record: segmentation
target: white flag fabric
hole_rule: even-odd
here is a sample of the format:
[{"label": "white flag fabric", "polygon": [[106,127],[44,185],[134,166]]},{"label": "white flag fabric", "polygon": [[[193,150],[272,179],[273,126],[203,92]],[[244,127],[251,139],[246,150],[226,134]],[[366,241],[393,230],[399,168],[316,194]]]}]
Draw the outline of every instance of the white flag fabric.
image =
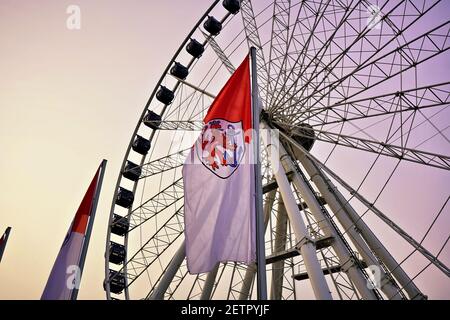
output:
[{"label": "white flag fabric", "polygon": [[256,256],[255,209],[255,185],[251,138],[252,127],[249,59],[248,56],[228,81],[211,106],[204,120],[205,125],[198,139],[192,148],[183,167],[185,229],[187,266],[191,275],[211,271],[218,262],[234,261],[249,264],[255,261]]}]

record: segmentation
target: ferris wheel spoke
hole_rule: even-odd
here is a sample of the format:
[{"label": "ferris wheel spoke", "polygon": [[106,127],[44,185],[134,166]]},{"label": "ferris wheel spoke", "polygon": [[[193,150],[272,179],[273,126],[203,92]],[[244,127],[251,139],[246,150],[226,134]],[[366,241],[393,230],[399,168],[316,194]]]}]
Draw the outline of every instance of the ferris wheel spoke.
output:
[{"label": "ferris wheel spoke", "polygon": [[[412,15],[414,19],[407,24],[392,30],[393,35],[386,39],[385,33],[373,36],[378,38],[378,43],[374,44],[370,39],[371,35],[369,26],[365,26],[361,31],[355,30],[351,23],[347,22],[343,25],[345,31],[346,26],[357,33],[356,38],[348,45],[345,43],[339,43],[334,39],[334,35],[325,43],[316,56],[303,70],[314,67],[307,82],[300,89],[295,91],[291,96],[301,96],[306,97],[302,100],[312,100],[309,104],[310,108],[326,96],[333,90],[337,94],[341,95],[343,99],[349,99],[348,93],[344,92],[339,92],[339,85],[355,90],[358,85],[366,90],[369,85],[363,85],[374,78],[378,79],[386,77],[387,65],[392,66],[394,63],[397,67],[404,65],[398,61],[400,56],[405,57],[412,64],[416,65],[413,58],[407,58],[416,54],[418,60],[421,50],[421,41],[431,34],[433,30],[412,41],[406,43],[379,58],[375,58],[394,41],[403,36],[404,32],[418,21],[436,5],[441,1],[437,0],[428,6],[423,6],[420,11],[415,10],[415,15]],[[330,46],[336,47],[341,53],[333,57],[329,57],[330,62],[323,68],[319,71],[317,63],[315,67],[312,66],[315,60],[321,60]],[[388,20],[392,17],[400,14],[408,5],[408,1],[402,1],[398,3],[383,16],[383,20]],[[336,69],[339,71],[333,82],[325,85],[325,80]],[[365,49],[364,53],[356,54],[360,49],[356,48],[356,44],[364,45],[362,44],[370,45],[369,49]],[[345,57],[347,64],[345,67],[339,66]],[[408,46],[414,43],[419,46],[419,49]],[[351,68],[352,72],[346,74],[344,73]],[[277,107],[281,107],[288,102],[284,102]],[[388,27],[395,26],[391,22]],[[321,93],[318,100],[316,94]],[[387,1],[381,8],[381,11],[387,3]],[[367,73],[361,73],[362,68]],[[305,90],[312,91],[306,94]],[[345,82],[350,76],[353,76],[349,80]],[[388,72],[392,73],[392,69]],[[355,77],[352,75],[360,75]]]},{"label": "ferris wheel spoke", "polygon": [[[410,115],[406,118],[413,118],[410,125],[409,129],[405,131],[400,133],[400,135],[394,138],[393,137],[394,134],[391,134],[392,138],[389,139],[389,143],[393,144],[400,140],[404,146],[406,145],[408,136],[414,131],[418,130],[420,126],[421,127],[428,122],[430,122],[432,118],[434,118],[441,114],[443,111],[448,110],[445,108],[441,108],[425,119],[419,122],[413,126],[414,122],[414,113],[412,114],[413,116]],[[415,145],[412,149],[416,149],[425,143],[429,141],[439,135],[443,135],[443,132],[447,130],[450,126],[448,126],[440,130],[438,129],[439,132],[427,137],[419,143]],[[390,119],[386,118],[375,122],[367,126],[363,129],[359,128],[350,121],[348,123],[358,128],[358,130],[355,134],[370,128],[381,123]],[[310,124],[314,129],[319,126],[323,126],[324,124],[319,123],[317,124]],[[400,127],[404,125],[404,123],[408,122],[408,119],[404,120]],[[395,131],[399,131],[399,127]],[[448,141],[447,137],[444,139]],[[341,129],[344,127],[342,125]]]},{"label": "ferris wheel spoke", "polygon": [[[313,130],[315,135],[316,140],[347,147],[358,150],[360,150],[395,158],[398,159],[417,163],[422,165],[435,167],[441,169],[450,170],[450,156],[438,154],[420,150],[408,148],[396,145],[388,144],[383,142],[366,139],[325,131],[314,129],[308,126],[295,125],[291,125],[291,127],[307,130]],[[311,138],[311,136],[298,129],[295,134],[305,138]],[[278,123],[285,126],[286,126],[286,123]]]},{"label": "ferris wheel spoke", "polygon": [[168,288],[167,287],[167,291],[165,294],[167,298],[167,300],[171,300],[174,299],[174,296],[182,285],[184,280],[188,278],[188,274],[189,274],[186,262],[186,259],[184,259],[183,262],[178,269],[176,274],[175,275]]},{"label": "ferris wheel spoke", "polygon": [[259,30],[253,9],[252,1],[248,0],[241,0],[241,13],[245,30],[248,46],[249,48],[253,46],[258,49],[256,53],[256,57],[257,69],[260,79],[264,85],[260,87],[261,92],[260,93],[263,100],[264,101],[267,95],[266,86],[265,86],[269,81],[267,67],[262,47],[262,43],[259,34]]},{"label": "ferris wheel spoke", "polygon": [[267,88],[266,90],[270,96],[267,97],[267,101],[271,101],[271,97],[275,90],[272,88],[273,84],[272,82],[277,76],[282,74],[285,60],[289,51],[289,46],[291,37],[289,37],[290,27],[291,0],[275,0],[273,4],[273,11],[272,28],[270,42],[268,66],[268,78],[269,80],[266,84]]},{"label": "ferris wheel spoke", "polygon": [[203,274],[197,274],[195,277],[195,279],[190,287],[189,293],[188,294],[186,300],[190,300],[194,299],[200,295],[202,290],[202,288],[201,284],[204,280],[203,278]]},{"label": "ferris wheel spoke", "polygon": [[[204,81],[202,80],[199,85],[194,85],[185,81],[178,81],[180,89],[176,92],[178,94],[183,91],[184,88],[193,90],[183,98],[179,98],[180,101],[171,105],[171,109],[164,114],[163,120],[169,121],[174,119],[178,121],[180,119],[196,119],[192,117],[196,112],[201,113],[205,109],[208,104],[208,102],[215,98],[215,96],[204,89],[202,89]],[[142,122],[148,126],[153,126],[158,129],[158,120],[144,118]]]},{"label": "ferris wheel spoke", "polygon": [[158,120],[156,121],[146,121],[146,123],[156,126],[158,126],[158,130],[172,130],[193,131],[200,131],[203,127],[203,123],[202,121],[180,120],[179,121],[175,120],[166,120],[162,121]]},{"label": "ferris wheel spoke", "polygon": [[[420,11],[414,4],[409,1],[402,1],[398,3],[387,13],[381,18],[392,30],[393,36],[390,37],[386,43],[383,39],[384,34],[382,32],[378,37],[378,44],[372,42],[370,33],[371,29],[367,26],[359,33],[356,40],[348,47],[340,47],[336,42],[335,45],[343,52],[317,74],[312,73],[313,77],[318,79],[322,72],[322,80],[319,80],[316,87],[320,87],[324,81],[340,63],[344,58],[348,59],[355,67],[361,65],[362,61],[368,61],[378,55],[389,44],[395,40],[399,41],[398,38],[401,38],[406,41],[403,36],[404,32],[418,21],[424,15],[434,7],[441,0],[436,0],[431,6],[426,7],[425,2]],[[415,9],[411,15],[415,19],[405,26],[405,20],[402,21],[400,28],[396,27],[396,24],[391,21],[391,17],[397,16],[408,9],[408,5]],[[354,58],[350,52],[352,48],[359,44],[363,45],[363,41],[366,45],[370,45],[370,50],[365,50],[364,55],[371,54],[369,57],[362,58],[362,53]],[[341,76],[335,77],[335,81],[338,81],[344,75],[344,71],[341,66]],[[380,13],[388,3],[387,0],[384,5],[379,9]],[[342,93],[336,91],[344,97],[349,94],[343,91]],[[350,88],[350,83],[344,88],[348,91]],[[350,24],[349,26],[356,32],[358,32]],[[358,48],[354,48],[354,51],[358,51]]]},{"label": "ferris wheel spoke", "polygon": [[[142,225],[170,207],[179,201],[183,199],[183,183],[182,178],[178,178],[178,179],[164,189],[158,192],[158,193],[135,208],[125,217],[121,219],[128,219],[130,224],[128,233],[134,229]],[[120,220],[116,222],[120,224]]]},{"label": "ferris wheel spoke", "polygon": [[[450,31],[449,26],[450,22],[446,22],[380,57],[370,62],[364,63],[356,68],[350,73],[333,83],[320,90],[316,87],[313,93],[302,99],[303,102],[308,99],[312,101],[309,108],[316,106],[323,99],[332,92],[339,93],[333,89],[344,83],[351,84],[355,92],[347,96],[341,94],[342,98],[338,103],[352,98],[373,87],[386,82],[390,79],[439,55],[450,49],[450,41],[447,41]],[[406,52],[410,50],[417,54],[411,58]],[[426,50],[423,49],[425,45],[428,45]],[[297,116],[293,120],[298,120]],[[296,91],[296,95],[300,93]]]},{"label": "ferris wheel spoke", "polygon": [[231,74],[233,74],[236,69],[233,65],[228,57],[218,44],[213,37],[204,33],[203,34],[213,49],[213,50],[226,68],[229,72]]},{"label": "ferris wheel spoke", "polygon": [[173,76],[175,79],[184,85],[190,88],[195,90],[196,91],[213,99],[216,97],[216,96],[199,87],[192,84],[186,81],[175,76]]},{"label": "ferris wheel spoke", "polygon": [[[308,50],[312,42],[314,42],[314,33],[330,4],[330,0],[325,3],[322,1],[313,8],[308,2],[303,2],[300,8],[290,36],[287,44],[286,51],[282,65],[274,82],[271,99],[268,105],[270,109],[276,106],[275,100],[279,102],[285,100],[278,100],[279,98],[283,99],[290,96],[287,87],[291,84],[290,90],[295,90],[300,81],[297,75],[300,74],[301,67],[309,55]],[[302,75],[301,82],[306,81],[305,75]],[[296,96],[291,99],[297,100]],[[275,91],[278,96],[275,98]],[[292,50],[289,49],[293,46]]]},{"label": "ferris wheel spoke", "polygon": [[[315,32],[319,25],[331,1],[327,1],[325,5],[322,1],[318,7],[314,8],[306,2],[303,2],[300,8],[289,40],[289,45],[293,42],[296,49],[297,45],[302,49],[286,54],[282,65],[285,66],[288,59],[294,61],[290,63],[288,70],[287,68],[278,74],[275,82],[274,89],[277,93],[277,95],[273,94],[269,103],[270,110],[275,110],[280,97],[289,96],[288,92],[297,86],[301,78],[304,82],[304,75],[301,74],[302,67],[305,63],[310,46],[316,37]],[[286,80],[281,83],[281,87],[278,87],[282,74]],[[345,15],[340,22],[341,24],[345,20]],[[301,40],[296,38],[301,36]]]},{"label": "ferris wheel spoke", "polygon": [[183,207],[180,207],[163,226],[158,229],[144,244],[140,249],[136,251],[126,263],[118,272],[123,274],[125,269],[126,271],[125,275],[128,280],[127,287],[131,286],[136,279],[149,268],[150,265],[154,262],[180,237],[183,232]]},{"label": "ferris wheel spoke", "polygon": [[436,257],[394,222],[386,215],[357,191],[354,189],[344,180],[301,146],[294,140],[282,132],[279,134],[289,141],[292,146],[293,146],[328,174],[350,193],[354,197],[357,199],[393,230],[414,248],[432,263],[441,271],[450,278],[450,269]]},{"label": "ferris wheel spoke", "polygon": [[[205,102],[205,98],[209,101],[216,96],[205,90],[211,82],[218,70],[214,71],[215,68],[218,61],[216,61],[196,85],[184,80],[174,77],[177,81],[177,88],[180,87],[177,91],[177,96],[175,100],[180,99],[179,103],[170,105],[170,108],[164,112],[164,119],[167,120],[175,118],[178,119],[192,119],[196,112],[199,114],[209,105]],[[178,97],[183,91],[184,86],[193,91],[185,95],[185,97]],[[192,115],[189,118],[187,115],[190,110]],[[201,104],[199,111],[198,109],[198,105]],[[196,93],[201,93],[197,97]]]},{"label": "ferris wheel spoke", "polygon": [[[309,81],[308,74],[313,76],[323,57],[329,49],[338,33],[349,24],[348,19],[361,3],[363,1],[359,1],[348,6],[332,6],[329,0],[323,9],[321,6],[315,9],[308,6],[304,6],[312,12],[309,16],[305,11],[305,17],[301,17],[309,24],[301,23],[301,27],[308,32],[308,38],[302,46],[302,49],[288,75],[288,78],[292,78],[292,81],[284,83],[280,92],[302,91],[296,87],[306,87]],[[279,110],[290,98],[298,95],[297,93],[289,94],[285,97],[281,96],[279,92],[277,98],[272,100],[273,111]],[[313,17],[315,20],[312,25],[312,27],[308,17]],[[330,19],[326,16],[332,14],[334,16]],[[326,65],[322,68],[330,70]],[[329,26],[325,29],[325,22]],[[327,8],[330,4],[330,9]]]},{"label": "ferris wheel spoke", "polygon": [[[334,32],[327,38],[324,30],[318,34],[325,33],[325,40],[316,35],[315,39],[319,42],[320,49],[313,48],[314,54],[300,71],[300,78],[305,79],[303,85],[296,91],[297,84],[292,88],[296,94],[302,96],[310,94],[309,91],[314,91],[314,86],[319,87],[331,74],[336,81],[342,77],[334,74],[334,69],[344,57],[351,61],[354,65],[358,65],[355,60],[348,52],[361,40],[366,40],[375,50],[376,48],[369,40],[364,38],[365,34],[370,30],[366,25],[362,30],[358,30],[350,23],[346,20],[350,20],[353,11],[358,11],[359,6],[366,8],[366,4],[362,2],[358,2],[351,6],[351,10],[346,17],[342,19],[340,24],[336,27]],[[347,41],[346,33],[356,33],[356,39],[350,42],[350,46],[346,44],[351,39],[351,35]],[[336,47],[340,54],[336,55],[331,53],[333,47]],[[328,17],[324,16],[323,20],[333,25]],[[323,64],[321,60],[332,61],[327,64]],[[339,32],[344,32],[344,36],[338,36]],[[320,77],[324,72],[325,76]],[[386,1],[382,8],[388,2]],[[361,55],[359,58],[361,62]]]},{"label": "ferris wheel spoke", "polygon": [[342,102],[327,106],[312,109],[302,112],[297,112],[294,114],[284,114],[283,116],[288,117],[294,115],[300,117],[305,122],[314,117],[310,114],[316,115],[326,110],[330,111],[334,116],[327,115],[327,119],[320,118],[320,125],[328,125],[348,121],[364,119],[398,113],[405,112],[411,112],[423,109],[439,107],[447,107],[450,102],[450,82],[446,82],[417,88],[394,92],[368,98]]}]

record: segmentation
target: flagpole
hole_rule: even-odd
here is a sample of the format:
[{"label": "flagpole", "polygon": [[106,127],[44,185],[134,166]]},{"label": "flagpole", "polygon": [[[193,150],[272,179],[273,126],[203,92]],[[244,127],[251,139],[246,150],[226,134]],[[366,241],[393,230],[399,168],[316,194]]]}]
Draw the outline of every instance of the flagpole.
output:
[{"label": "flagpole", "polygon": [[[97,183],[94,197],[90,214],[88,225],[86,231],[85,238],[80,258],[79,268],[80,272],[78,279],[82,280],[81,279],[88,249],[90,238],[92,231],[94,220],[98,202],[102,184],[103,179],[106,166],[107,160],[104,159],[100,165],[101,171]],[[72,292],[71,300],[77,300],[80,282],[76,285]]]},{"label": "flagpole", "polygon": [[1,262],[4,251],[6,247],[6,246],[9,236],[11,228],[12,227],[7,227],[4,234],[4,241],[2,241],[0,249],[0,262]]},{"label": "flagpole", "polygon": [[256,55],[256,47],[250,47],[251,67],[252,95],[253,127],[255,135],[253,138],[255,157],[254,171],[255,175],[255,191],[256,213],[256,241],[257,287],[257,296],[258,300],[267,300],[266,268],[265,253],[264,228],[263,203],[262,192],[261,167],[259,136],[260,111],[258,100],[258,93]]}]

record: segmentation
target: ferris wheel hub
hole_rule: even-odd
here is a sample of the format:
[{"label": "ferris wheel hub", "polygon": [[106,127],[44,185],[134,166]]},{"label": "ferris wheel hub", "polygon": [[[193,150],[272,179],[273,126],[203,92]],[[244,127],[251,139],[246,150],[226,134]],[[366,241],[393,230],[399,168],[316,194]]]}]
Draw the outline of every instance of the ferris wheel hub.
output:
[{"label": "ferris wheel hub", "polygon": [[300,122],[292,125],[293,126],[282,125],[277,121],[274,118],[272,114],[265,110],[261,110],[261,119],[267,123],[270,128],[275,128],[286,134],[290,136],[297,142],[305,149],[310,152],[315,142],[315,133],[313,127],[307,123]]}]

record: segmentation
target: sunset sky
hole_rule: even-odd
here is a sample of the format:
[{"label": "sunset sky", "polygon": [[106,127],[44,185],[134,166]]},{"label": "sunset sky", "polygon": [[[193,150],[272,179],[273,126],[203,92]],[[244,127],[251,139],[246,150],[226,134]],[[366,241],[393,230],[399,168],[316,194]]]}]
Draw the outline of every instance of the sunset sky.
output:
[{"label": "sunset sky", "polygon": [[[80,299],[105,299],[102,284],[104,277],[104,253],[108,217],[115,184],[122,160],[138,118],[150,94],[172,55],[195,23],[212,2],[207,0],[178,0],[174,1],[116,0],[0,0],[0,235],[8,225],[12,227],[8,245],[0,267],[0,299],[39,299],[56,256],[75,212],[101,160],[108,159],[107,168],[79,296]],[[441,193],[435,193],[426,199],[437,199],[435,204],[420,204],[420,210],[429,210],[429,217],[416,229],[405,216],[395,216],[396,220],[419,238],[448,195],[450,175],[434,169],[430,174],[436,176],[432,186],[408,185],[417,192],[438,188]],[[418,279],[418,285],[432,298],[450,298],[450,280],[438,274],[435,278]],[[66,7],[76,3],[81,9],[81,30],[66,29]],[[448,206],[447,213],[435,242],[424,243],[434,249],[438,248],[449,229]],[[400,200],[416,201],[405,192],[400,199],[388,198],[393,207],[401,210]],[[450,265],[450,252],[447,248],[440,257],[445,264]],[[341,154],[349,166],[356,159],[345,159],[346,155]],[[405,173],[403,183],[408,184],[409,175]]]}]

